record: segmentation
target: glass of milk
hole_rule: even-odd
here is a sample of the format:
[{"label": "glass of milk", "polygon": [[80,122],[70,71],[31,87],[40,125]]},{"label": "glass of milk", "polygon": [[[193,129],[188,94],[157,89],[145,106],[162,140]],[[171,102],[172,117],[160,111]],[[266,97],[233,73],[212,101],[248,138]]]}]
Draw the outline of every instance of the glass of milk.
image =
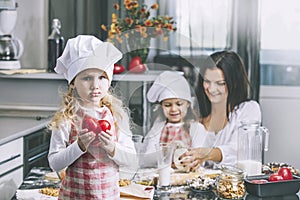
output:
[{"label": "glass of milk", "polygon": [[175,147],[173,144],[169,143],[160,143],[156,146],[157,152],[157,158],[159,177],[159,189],[164,190],[168,190],[168,189],[170,186],[171,166],[173,156],[174,148]]}]

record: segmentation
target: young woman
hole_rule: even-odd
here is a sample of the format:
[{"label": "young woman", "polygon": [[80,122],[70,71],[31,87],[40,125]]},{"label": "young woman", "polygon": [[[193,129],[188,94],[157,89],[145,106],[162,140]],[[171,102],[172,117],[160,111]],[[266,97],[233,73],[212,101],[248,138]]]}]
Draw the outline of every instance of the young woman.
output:
[{"label": "young woman", "polygon": [[[119,176],[119,165],[126,165],[126,163],[135,152],[134,145],[131,139],[131,135],[129,124],[129,116],[121,101],[112,95],[109,90],[112,79],[113,69],[114,64],[122,57],[121,52],[110,43],[100,41],[95,36],[81,35],[75,38],[69,39],[62,55],[57,61],[55,71],[59,74],[63,74],[69,84],[69,90],[64,94],[61,108],[57,111],[50,125],[52,132],[51,140],[48,158],[50,166],[54,171],[59,171],[66,168],[66,175],[62,182],[59,194],[59,198],[64,200],[77,198],[86,199],[119,199],[120,195],[118,186]],[[108,121],[111,126],[110,130],[98,131],[92,129],[100,119],[104,119]]]},{"label": "young woman", "polygon": [[203,139],[202,133],[203,133],[204,128],[202,124],[198,122],[198,116],[192,106],[193,102],[190,87],[186,79],[181,75],[174,71],[165,71],[158,76],[148,92],[147,95],[148,100],[153,103],[158,103],[157,105],[154,123],[144,139],[145,153],[155,152],[155,145],[161,143],[173,143],[179,146],[187,148],[201,146]]},{"label": "young woman", "polygon": [[250,86],[242,59],[235,52],[229,51],[222,51],[211,54],[201,68],[196,89],[196,94],[198,99],[201,117],[201,121],[203,124],[208,135],[207,136],[203,147],[199,148],[195,148],[184,154],[181,158],[188,156],[183,162],[183,164],[189,166],[193,171],[201,165],[205,164],[210,166],[227,165],[235,165],[237,162],[237,146],[238,128],[241,121],[251,120],[261,122],[261,110],[259,105],[256,101],[248,99]]}]

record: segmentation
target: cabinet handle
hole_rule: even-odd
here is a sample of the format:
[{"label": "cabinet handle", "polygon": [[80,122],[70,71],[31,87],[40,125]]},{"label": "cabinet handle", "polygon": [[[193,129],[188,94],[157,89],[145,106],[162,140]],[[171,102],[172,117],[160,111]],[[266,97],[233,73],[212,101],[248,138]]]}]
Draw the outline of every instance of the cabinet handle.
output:
[{"label": "cabinet handle", "polygon": [[0,165],[4,164],[19,157],[21,156],[21,154],[17,154],[17,155],[12,156],[9,158],[5,160],[1,161],[0,160]]},{"label": "cabinet handle", "polygon": [[48,151],[44,151],[44,152],[38,154],[34,156],[29,158],[28,161],[31,162],[34,160],[39,159],[37,158],[43,157],[43,156],[48,154]]}]

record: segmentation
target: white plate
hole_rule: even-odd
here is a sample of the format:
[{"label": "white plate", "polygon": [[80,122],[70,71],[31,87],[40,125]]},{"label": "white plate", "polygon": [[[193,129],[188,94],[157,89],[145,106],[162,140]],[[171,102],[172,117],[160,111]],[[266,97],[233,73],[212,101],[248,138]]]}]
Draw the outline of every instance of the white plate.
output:
[{"label": "white plate", "polygon": [[20,200],[57,200],[58,198],[59,197],[54,197],[43,194],[38,191],[41,189],[32,189],[28,190],[17,190],[16,195],[17,199]]}]

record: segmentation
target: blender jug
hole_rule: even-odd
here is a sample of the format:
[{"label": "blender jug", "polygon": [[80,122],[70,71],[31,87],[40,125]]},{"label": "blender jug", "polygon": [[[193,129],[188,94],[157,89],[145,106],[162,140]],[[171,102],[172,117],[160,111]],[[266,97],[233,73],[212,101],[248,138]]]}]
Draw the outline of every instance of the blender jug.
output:
[{"label": "blender jug", "polygon": [[264,151],[268,151],[268,147],[269,133],[268,129],[265,127],[260,125],[260,122],[256,121],[242,121],[239,127],[238,132],[238,144],[237,167],[245,171],[248,176],[258,175],[261,174],[262,168],[262,160]]}]

